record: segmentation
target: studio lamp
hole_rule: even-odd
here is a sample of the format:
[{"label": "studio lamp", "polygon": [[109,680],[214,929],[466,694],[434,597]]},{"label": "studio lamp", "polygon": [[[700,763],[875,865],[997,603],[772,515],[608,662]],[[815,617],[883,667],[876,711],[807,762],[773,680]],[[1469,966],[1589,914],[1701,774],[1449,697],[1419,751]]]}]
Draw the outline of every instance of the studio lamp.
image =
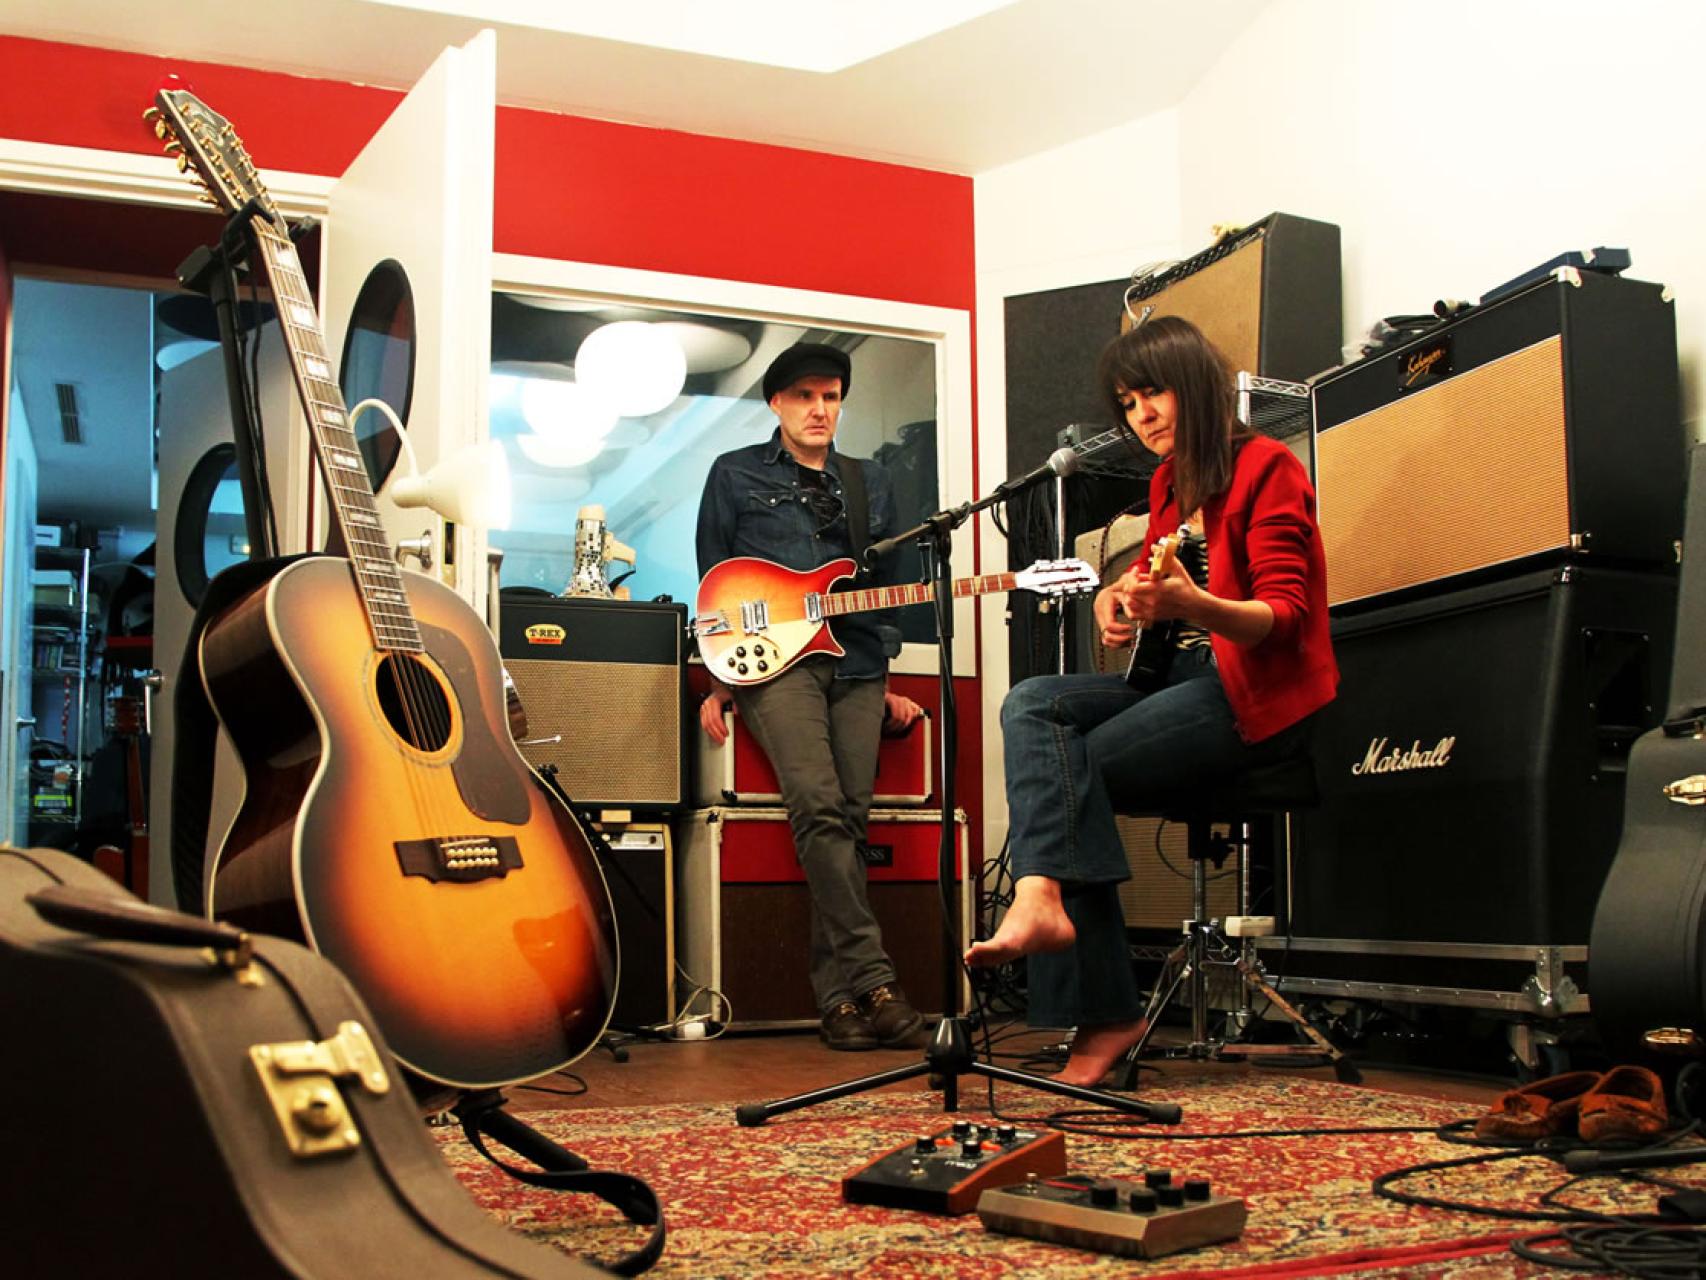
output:
[{"label": "studio lamp", "polygon": [[[493,440],[466,446],[445,455],[423,474],[407,432],[391,407],[377,398],[361,401],[348,415],[352,431],[361,414],[371,407],[383,413],[396,431],[410,473],[392,477],[389,492],[392,502],[401,509],[428,508],[453,524],[490,529],[507,529],[511,516],[511,487],[508,463],[500,442]],[[420,552],[421,539],[409,540],[401,549],[420,556],[424,567],[430,566],[430,540],[423,556]]]}]

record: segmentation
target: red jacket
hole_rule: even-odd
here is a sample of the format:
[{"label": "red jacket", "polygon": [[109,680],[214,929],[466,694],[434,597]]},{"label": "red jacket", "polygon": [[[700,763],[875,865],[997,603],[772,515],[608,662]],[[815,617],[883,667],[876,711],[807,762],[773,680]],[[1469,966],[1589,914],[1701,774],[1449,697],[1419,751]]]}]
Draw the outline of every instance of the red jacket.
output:
[{"label": "red jacket", "polygon": [[[1211,635],[1219,674],[1243,739],[1254,743],[1281,731],[1332,700],[1339,678],[1330,640],[1325,561],[1316,516],[1315,495],[1305,469],[1285,445],[1259,435],[1237,445],[1229,489],[1204,505],[1203,520],[1208,549],[1208,591],[1231,600],[1262,600],[1273,609],[1273,628],[1263,640],[1249,647]],[[1154,474],[1151,489],[1151,516],[1141,563],[1147,563],[1154,541],[1179,527],[1181,516],[1171,483],[1173,464],[1170,458]]]}]

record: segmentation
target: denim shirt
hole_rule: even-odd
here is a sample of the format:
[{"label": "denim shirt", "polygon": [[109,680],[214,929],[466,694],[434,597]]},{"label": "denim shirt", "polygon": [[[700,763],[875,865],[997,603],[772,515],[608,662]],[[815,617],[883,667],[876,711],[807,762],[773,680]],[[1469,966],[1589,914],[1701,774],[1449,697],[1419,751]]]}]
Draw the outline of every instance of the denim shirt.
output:
[{"label": "denim shirt", "polygon": [[[696,550],[701,579],[719,562],[737,556],[757,556],[803,572],[853,554],[845,512],[822,529],[801,479],[801,467],[782,444],[779,427],[767,442],[728,452],[715,459],[706,480],[698,515]],[[846,614],[832,620],[832,634],[846,652],[837,669],[837,678],[868,679],[886,675],[887,659],[899,652],[900,635],[893,623],[893,609]],[[894,532],[894,501],[891,481],[884,467],[871,461],[860,461],[868,498],[869,539],[873,543]],[[856,583],[843,579],[836,591],[889,583],[885,565],[875,573],[861,572]],[[831,447],[825,469],[831,491],[845,503],[838,456]]]}]

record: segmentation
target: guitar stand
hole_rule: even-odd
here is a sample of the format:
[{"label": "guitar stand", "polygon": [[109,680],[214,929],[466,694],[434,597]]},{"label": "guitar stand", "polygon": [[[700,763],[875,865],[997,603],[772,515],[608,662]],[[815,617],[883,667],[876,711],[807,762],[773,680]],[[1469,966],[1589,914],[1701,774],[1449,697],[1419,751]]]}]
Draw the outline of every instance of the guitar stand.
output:
[{"label": "guitar stand", "polygon": [[924,1075],[941,1076],[944,1113],[958,1111],[958,1075],[970,1074],[1050,1092],[1088,1104],[1107,1108],[1162,1124],[1178,1124],[1182,1116],[1177,1104],[1143,1102],[1097,1089],[1083,1087],[977,1060],[972,1053],[969,1027],[964,1017],[944,1017],[937,1027],[923,1061],[772,1102],[743,1104],[736,1109],[737,1122],[744,1127],[756,1127],[777,1115]]}]

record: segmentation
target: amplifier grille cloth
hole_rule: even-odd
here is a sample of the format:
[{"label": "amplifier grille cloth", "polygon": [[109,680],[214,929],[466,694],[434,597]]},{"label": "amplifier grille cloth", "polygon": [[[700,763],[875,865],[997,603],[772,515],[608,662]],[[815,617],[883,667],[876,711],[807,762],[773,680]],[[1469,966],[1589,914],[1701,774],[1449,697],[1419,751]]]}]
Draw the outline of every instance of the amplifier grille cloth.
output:
[{"label": "amplifier grille cloth", "polygon": [[1319,432],[1316,469],[1330,604],[1357,600],[1568,546],[1570,530],[1561,337],[1557,335]]},{"label": "amplifier grille cloth", "polygon": [[522,747],[523,756],[536,768],[555,763],[565,792],[578,803],[677,805],[680,801],[680,673],[674,665],[516,659],[507,663],[528,718],[529,739],[562,735],[562,741]]},{"label": "amplifier grille cloth", "polygon": [[[1117,817],[1117,823],[1133,877],[1119,886],[1127,927],[1164,929],[1177,932],[1183,921],[1191,916],[1191,863],[1187,850],[1187,830],[1183,823],[1164,823],[1158,818]],[[1208,916],[1219,919],[1238,912],[1236,858],[1229,856],[1219,873],[1209,864]],[[1164,863],[1156,851],[1156,831],[1159,826]]]},{"label": "amplifier grille cloth", "polygon": [[[1260,369],[1260,323],[1264,240],[1260,237],[1145,299],[1134,299],[1130,306],[1139,316],[1152,307],[1151,317],[1175,315],[1192,321],[1235,369],[1254,370]],[[1121,332],[1130,328],[1130,316],[1122,316]]]}]

